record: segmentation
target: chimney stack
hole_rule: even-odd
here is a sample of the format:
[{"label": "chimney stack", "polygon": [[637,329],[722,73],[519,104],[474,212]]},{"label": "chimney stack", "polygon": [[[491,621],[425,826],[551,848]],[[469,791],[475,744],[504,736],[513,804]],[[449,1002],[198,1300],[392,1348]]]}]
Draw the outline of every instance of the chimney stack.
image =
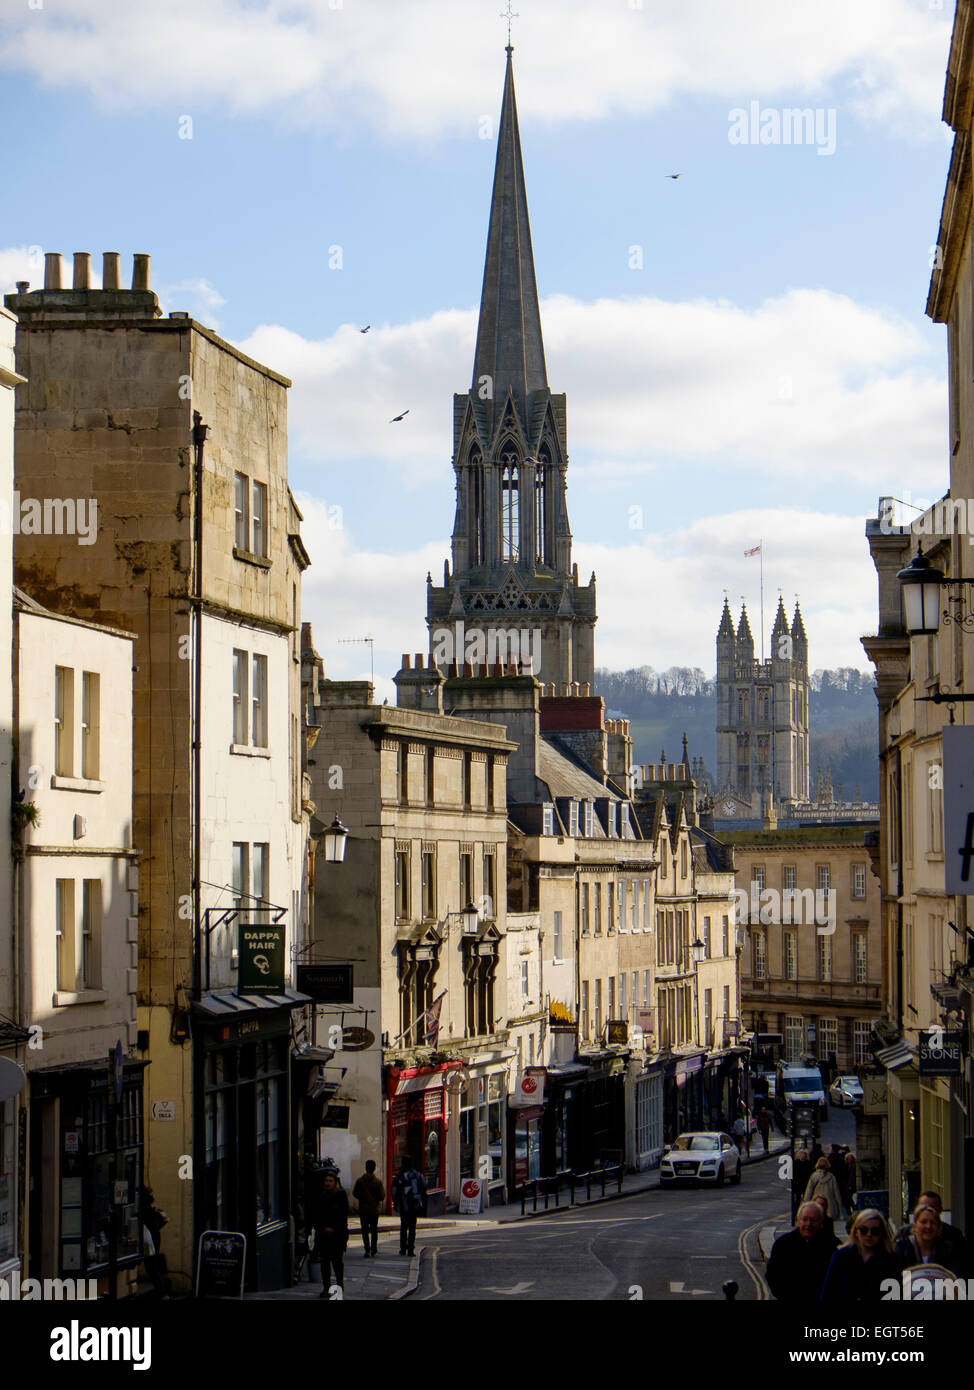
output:
[{"label": "chimney stack", "polygon": [[73,259],[73,287],[75,291],[90,289],[90,278],[91,260],[90,253],[84,252],[75,252]]},{"label": "chimney stack", "polygon": [[132,287],[133,291],[148,291],[150,287],[150,255],[137,253],[133,257],[133,272]]}]

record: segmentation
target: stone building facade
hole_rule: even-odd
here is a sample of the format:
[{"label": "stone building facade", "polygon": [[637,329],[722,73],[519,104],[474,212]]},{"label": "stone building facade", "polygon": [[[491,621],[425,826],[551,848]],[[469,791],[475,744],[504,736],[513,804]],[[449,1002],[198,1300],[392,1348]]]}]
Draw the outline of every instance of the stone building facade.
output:
[{"label": "stone building facade", "polygon": [[[308,562],[287,480],[286,381],[182,313],[163,316],[149,285],[149,257],[135,256],[131,288],[121,287],[117,254],[105,253],[101,290],[91,288],[89,255],[75,254],[72,288],[61,287],[61,256],[48,254],[43,289],[23,286],[5,301],[18,317],[17,360],[30,368],[17,402],[17,484],[23,494],[95,510],[96,526],[87,536],[21,530],[14,549],[18,583],[50,609],[134,631],[134,842],[140,847],[139,1032],[151,1058],[146,1093],[146,1176],[168,1217],[167,1256],[178,1289],[192,1281],[197,1232],[209,1227],[247,1233],[249,1286],[278,1286],[289,1276],[290,1159],[288,1097],[291,1013],[303,1004],[288,987],[291,951],[303,945],[307,912],[302,898],[307,830],[301,779],[299,611],[301,574]],[[261,925],[285,927],[285,976],[265,998],[232,998],[238,929],[252,914]],[[193,1182],[186,1178],[186,1155],[195,1162]]]}]

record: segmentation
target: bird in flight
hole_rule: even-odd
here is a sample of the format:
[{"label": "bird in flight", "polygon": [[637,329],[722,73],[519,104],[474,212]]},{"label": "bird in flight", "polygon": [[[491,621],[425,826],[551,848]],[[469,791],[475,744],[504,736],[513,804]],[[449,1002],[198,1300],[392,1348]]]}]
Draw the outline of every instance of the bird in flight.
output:
[{"label": "bird in flight", "polygon": [[359,330],[361,334],[365,334],[370,331],[371,325],[367,325]]},{"label": "bird in flight", "polygon": [[679,179],[682,175],[679,173],[675,173],[664,176],[666,177],[675,180]]},{"label": "bird in flight", "polygon": [[402,421],[407,414],[409,413],[409,409],[406,409],[400,414],[393,418],[390,422],[391,423]]}]

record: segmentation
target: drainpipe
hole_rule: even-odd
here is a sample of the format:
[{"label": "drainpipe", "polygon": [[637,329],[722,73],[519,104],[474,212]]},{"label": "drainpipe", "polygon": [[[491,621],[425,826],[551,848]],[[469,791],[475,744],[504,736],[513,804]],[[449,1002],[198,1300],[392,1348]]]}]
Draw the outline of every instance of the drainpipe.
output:
[{"label": "drainpipe", "polygon": [[[193,917],[196,929],[194,947],[194,996],[199,1000],[203,987],[203,932],[201,878],[201,720],[202,664],[203,526],[203,469],[204,449],[209,427],[203,423],[199,411],[193,412],[194,478],[194,537],[191,605],[194,625],[194,683],[191,751],[192,756],[193,877],[192,881]],[[207,987],[209,983],[209,950],[207,941],[206,963]]]}]

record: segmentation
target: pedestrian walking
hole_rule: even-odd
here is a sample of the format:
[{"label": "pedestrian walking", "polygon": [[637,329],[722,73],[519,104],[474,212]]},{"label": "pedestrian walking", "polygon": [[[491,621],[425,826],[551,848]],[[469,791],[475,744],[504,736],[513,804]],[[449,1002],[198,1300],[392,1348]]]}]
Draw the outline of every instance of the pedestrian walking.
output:
[{"label": "pedestrian walking", "polygon": [[[348,1222],[349,1210],[348,1195],[341,1186],[338,1169],[332,1165],[323,1171],[321,1190],[316,1199],[314,1212],[315,1252],[320,1261],[323,1290],[320,1298],[329,1298],[331,1289],[336,1286],[344,1292],[344,1257],[349,1235]],[[334,1270],[334,1284],[331,1283],[331,1270]]]},{"label": "pedestrian walking", "polygon": [[[950,1244],[952,1257],[964,1260],[968,1259],[968,1248],[965,1236],[957,1227],[943,1220],[943,1204],[939,1194],[932,1191],[923,1191],[918,1197],[913,1215],[914,1219],[923,1207],[930,1207],[941,1217],[941,1238]],[[893,1241],[897,1242],[911,1235],[912,1221],[898,1228]]]},{"label": "pedestrian walking", "polygon": [[772,1124],[771,1116],[766,1107],[762,1106],[758,1114],[756,1123],[762,1139],[764,1153],[769,1152],[769,1141]]},{"label": "pedestrian walking", "polygon": [[426,1213],[427,1185],[421,1173],[415,1168],[412,1158],[404,1155],[399,1169],[393,1178],[391,1192],[393,1204],[400,1217],[400,1255],[413,1256],[414,1252],[417,1217]]},{"label": "pedestrian walking", "polygon": [[857,1161],[854,1153],[849,1151],[844,1154],[843,1171],[839,1181],[840,1190],[846,1208],[851,1212],[853,1208],[857,1189]]},{"label": "pedestrian walking", "polygon": [[932,1206],[920,1206],[915,1211],[909,1235],[896,1239],[894,1248],[902,1260],[904,1268],[922,1264],[937,1264],[947,1269],[956,1277],[967,1278],[967,1261],[963,1254],[943,1233],[943,1222],[938,1212]]},{"label": "pedestrian walking", "polygon": [[366,1160],[365,1171],[353,1186],[352,1195],[357,1202],[365,1257],[375,1257],[377,1253],[377,1239],[379,1214],[385,1198],[384,1185],[376,1175],[376,1164],[374,1160]]},{"label": "pedestrian walking", "polygon": [[739,1116],[734,1124],[732,1132],[735,1142],[738,1148],[739,1153],[743,1153],[746,1147],[747,1156],[750,1157],[750,1136],[747,1122],[743,1116]]},{"label": "pedestrian walking", "polygon": [[828,1303],[879,1302],[883,1299],[883,1282],[893,1277],[899,1284],[903,1263],[895,1252],[889,1228],[881,1212],[873,1208],[868,1208],[856,1215],[851,1228],[849,1238],[833,1255],[821,1292],[821,1301]]},{"label": "pedestrian walking", "polygon": [[153,1192],[150,1187],[144,1186],[140,1189],[139,1214],[143,1232],[143,1263],[156,1293],[162,1297],[170,1296],[171,1288],[167,1273],[165,1257],[161,1253],[161,1233],[168,1220],[168,1216],[155,1205]]},{"label": "pedestrian walking", "polygon": [[824,1213],[819,1203],[811,1202],[799,1206],[795,1228],[775,1240],[768,1259],[766,1280],[775,1300],[807,1303],[818,1299],[828,1269],[838,1244],[837,1238],[823,1229]]},{"label": "pedestrian walking", "polygon": [[842,1215],[843,1209],[841,1195],[835,1178],[830,1169],[828,1159],[822,1155],[817,1161],[807,1184],[803,1197],[804,1201],[823,1199],[826,1216],[825,1229],[832,1233],[834,1220]]}]

